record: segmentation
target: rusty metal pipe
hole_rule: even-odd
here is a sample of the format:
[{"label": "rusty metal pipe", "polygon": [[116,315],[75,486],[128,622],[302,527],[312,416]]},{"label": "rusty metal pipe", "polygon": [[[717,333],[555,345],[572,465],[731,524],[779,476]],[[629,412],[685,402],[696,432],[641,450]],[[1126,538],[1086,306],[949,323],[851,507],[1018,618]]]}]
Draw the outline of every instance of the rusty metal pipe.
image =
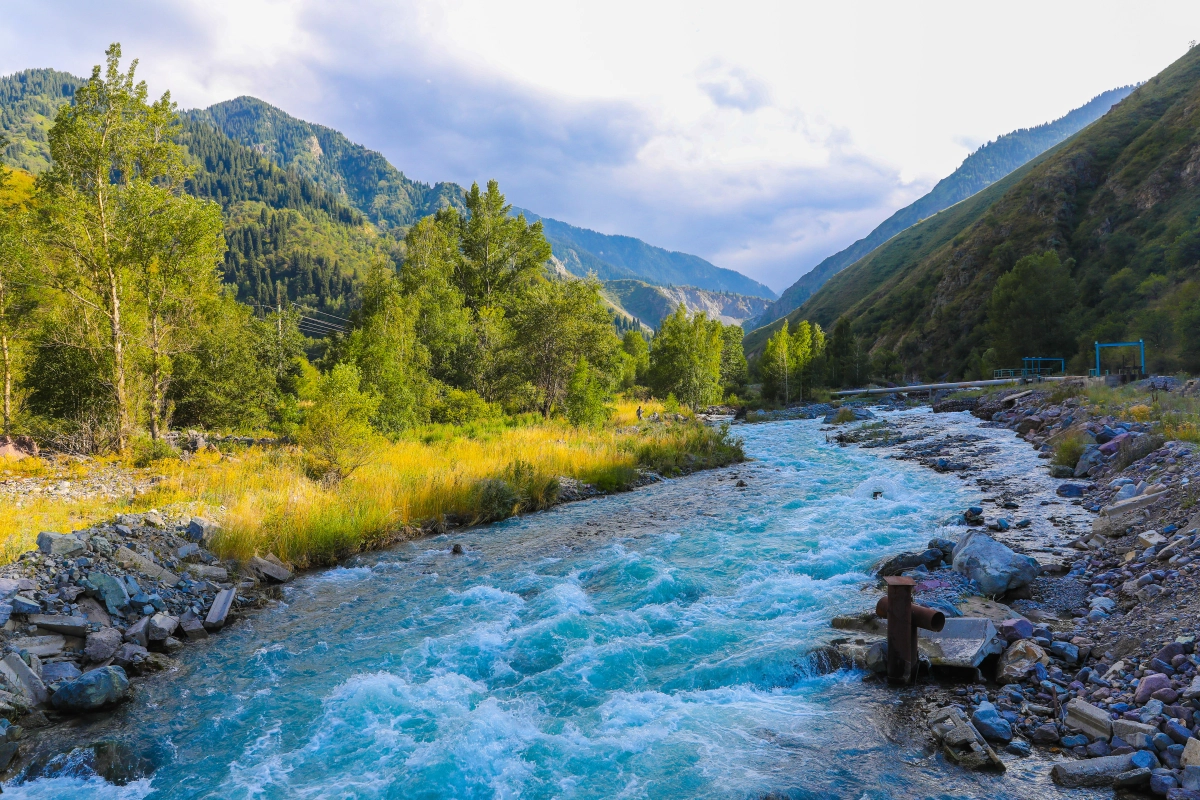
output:
[{"label": "rusty metal pipe", "polygon": [[911,683],[916,676],[919,664],[918,633],[919,628],[940,631],[944,626],[946,617],[943,613],[927,607],[912,605],[912,594],[915,583],[912,578],[895,576],[885,578],[889,593],[877,603],[876,612],[878,616],[888,620],[888,680],[895,683]]}]

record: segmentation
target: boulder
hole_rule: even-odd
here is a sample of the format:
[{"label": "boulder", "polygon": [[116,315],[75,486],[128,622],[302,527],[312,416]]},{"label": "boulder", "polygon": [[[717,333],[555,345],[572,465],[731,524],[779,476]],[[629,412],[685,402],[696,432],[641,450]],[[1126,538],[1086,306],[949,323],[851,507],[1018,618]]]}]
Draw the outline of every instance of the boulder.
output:
[{"label": "boulder", "polygon": [[1126,771],[1120,773],[1112,779],[1112,787],[1119,789],[1134,789],[1150,785],[1151,770],[1143,767],[1134,767]]},{"label": "boulder", "polygon": [[937,568],[944,556],[940,548],[930,548],[920,553],[907,552],[899,554],[888,559],[881,564],[877,574],[881,577],[897,576],[906,571],[922,566],[932,570]]},{"label": "boulder", "polygon": [[107,666],[86,673],[74,680],[59,687],[50,700],[54,708],[61,711],[77,713],[93,711],[126,699],[129,692],[129,682],[125,671],[119,666]]},{"label": "boulder", "polygon": [[148,635],[149,617],[143,617],[135,623],[127,628],[124,634],[124,640],[138,645],[145,648],[148,644]]},{"label": "boulder", "polygon": [[69,636],[81,637],[86,636],[89,627],[88,620],[82,616],[31,614],[27,616],[29,623],[37,626],[44,631],[48,631]]},{"label": "boulder", "polygon": [[1027,586],[1039,573],[1039,565],[1033,558],[1019,554],[979,530],[972,530],[965,535],[954,549],[953,566],[956,571],[977,583],[983,595],[996,596]]},{"label": "boulder", "polygon": [[[203,628],[209,630],[218,630],[223,627],[231,610],[237,591],[233,589],[226,589],[217,594],[203,623]],[[871,668],[870,661],[868,657],[868,667]]]},{"label": "boulder", "polygon": [[87,636],[84,652],[86,658],[91,662],[96,663],[105,661],[113,657],[122,642],[122,633],[111,627],[106,627]]},{"label": "boulder", "polygon": [[1047,745],[1057,743],[1060,737],[1057,727],[1052,723],[1045,723],[1035,728],[1030,737],[1031,741],[1037,744],[1042,744]]},{"label": "boulder", "polygon": [[971,717],[971,722],[986,739],[1008,743],[1013,737],[1011,724],[999,714],[994,705],[986,701],[981,703]]},{"label": "boulder", "polygon": [[208,638],[208,633],[203,622],[195,615],[189,611],[181,618],[180,627],[189,640],[194,641]]},{"label": "boulder", "polygon": [[1200,767],[1200,739],[1192,738],[1186,743],[1185,748],[1180,758],[1181,766],[1185,768],[1190,767]]},{"label": "boulder", "polygon": [[292,572],[275,562],[255,556],[247,561],[247,566],[250,570],[268,580],[281,583],[286,582],[292,578]]},{"label": "boulder", "polygon": [[50,686],[61,681],[69,681],[79,677],[81,673],[78,667],[72,661],[61,661],[57,662],[53,662],[43,665],[41,677],[45,685]]},{"label": "boulder", "polygon": [[129,608],[129,595],[124,582],[106,573],[92,572],[87,576],[87,580],[93,585],[103,601],[109,614],[123,614]]},{"label": "boulder", "polygon": [[86,552],[86,548],[83,542],[75,536],[70,534],[60,534],[49,532],[38,533],[37,545],[40,552],[46,555],[68,558],[79,556]]},{"label": "boulder", "polygon": [[208,547],[219,531],[220,527],[216,522],[206,518],[200,517],[192,517],[186,530],[186,535],[190,541],[198,543],[203,547]]},{"label": "boulder", "polygon": [[1069,483],[1064,483],[1057,488],[1056,493],[1058,496],[1066,498],[1078,498],[1083,496],[1086,490],[1085,486],[1079,484]]},{"label": "boulder", "polygon": [[1093,739],[1104,740],[1111,738],[1113,727],[1108,712],[1079,698],[1073,698],[1068,703],[1066,707],[1067,714],[1065,720],[1067,726],[1082,731]]},{"label": "boulder", "polygon": [[158,613],[150,617],[147,627],[147,637],[150,642],[162,642],[173,634],[178,626],[178,619],[166,614]]},{"label": "boulder", "polygon": [[17,594],[12,598],[11,603],[12,613],[21,614],[37,614],[41,613],[42,609],[40,602],[35,599],[22,594]]},{"label": "boulder", "polygon": [[1134,697],[1134,702],[1139,705],[1143,705],[1152,699],[1152,694],[1161,689],[1170,688],[1171,684],[1171,679],[1166,675],[1159,673],[1154,673],[1144,676],[1139,682]]},{"label": "boulder", "polygon": [[218,583],[225,583],[229,578],[227,570],[222,567],[203,565],[205,564],[189,564],[186,569],[186,572],[191,573],[196,579]]},{"label": "boulder", "polygon": [[1033,624],[1024,618],[1014,618],[1001,621],[998,626],[998,634],[1010,644],[1018,640],[1031,638],[1033,634]]},{"label": "boulder", "polygon": [[0,674],[4,675],[10,685],[14,687],[33,705],[40,705],[46,702],[48,694],[44,684],[41,679],[17,653],[10,653],[0,661]]},{"label": "boulder", "polygon": [[1046,665],[1050,663],[1050,659],[1042,648],[1033,641],[1026,639],[1014,642],[1010,645],[1000,658],[997,664],[996,681],[1001,684],[1017,683],[1037,664]]}]

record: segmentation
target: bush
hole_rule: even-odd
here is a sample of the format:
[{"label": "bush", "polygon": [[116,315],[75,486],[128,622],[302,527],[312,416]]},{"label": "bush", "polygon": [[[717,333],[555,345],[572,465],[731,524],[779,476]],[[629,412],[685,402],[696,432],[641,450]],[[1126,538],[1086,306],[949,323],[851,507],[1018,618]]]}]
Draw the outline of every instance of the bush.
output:
[{"label": "bush", "polygon": [[160,439],[156,440],[143,434],[134,438],[131,444],[131,454],[132,462],[135,467],[142,468],[150,466],[153,462],[170,459],[175,459],[179,457],[179,453],[166,440]]},{"label": "bush", "polygon": [[833,424],[841,424],[853,422],[857,419],[853,409],[849,407],[844,407],[839,409],[833,420]]},{"label": "bush", "polygon": [[360,390],[360,373],[354,365],[342,362],[320,381],[317,399],[307,413],[297,436],[298,441],[305,451],[306,470],[312,478],[335,485],[367,462],[376,437],[368,421],[378,408],[378,399]]},{"label": "bush", "polygon": [[476,392],[448,387],[436,401],[431,409],[431,418],[434,423],[461,425],[481,420],[495,419],[501,415],[499,407],[486,401]]},{"label": "bush", "polygon": [[503,520],[515,515],[520,509],[520,501],[516,492],[508,482],[501,478],[481,480],[476,484],[474,495],[475,518],[473,524]]},{"label": "bush", "polygon": [[680,412],[680,404],[673,392],[669,392],[666,398],[663,402],[664,411],[665,413],[676,414]]},{"label": "bush", "polygon": [[566,415],[570,423],[576,427],[595,427],[601,425],[611,415],[612,409],[605,403],[607,393],[603,382],[595,370],[590,368],[586,359],[580,358],[577,364],[568,385],[564,401]]},{"label": "bush", "polygon": [[1069,437],[1059,442],[1055,447],[1052,463],[1056,465],[1073,468],[1077,465],[1087,446],[1081,437]]}]

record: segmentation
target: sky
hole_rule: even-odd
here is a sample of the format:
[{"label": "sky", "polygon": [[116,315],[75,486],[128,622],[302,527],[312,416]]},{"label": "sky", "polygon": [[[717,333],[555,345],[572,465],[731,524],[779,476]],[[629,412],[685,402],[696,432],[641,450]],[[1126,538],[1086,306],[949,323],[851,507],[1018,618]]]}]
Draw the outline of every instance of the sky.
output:
[{"label": "sky", "polygon": [[248,93],[304,119],[332,127],[382,154],[412,179],[464,183],[496,178],[511,203],[566,222],[702,256],[781,291],[821,260],[860,238],[895,211],[923,194],[981,144],[1014,129],[1053,120],[1105,90],[1148,79],[1181,56],[1200,34],[1200,2],[1029,2],[757,2],[553,1],[297,0],[108,1],[0,0],[0,75],[31,67],[51,67],[87,76],[110,42],[119,41],[155,95],[169,89],[182,108],[200,107]]}]

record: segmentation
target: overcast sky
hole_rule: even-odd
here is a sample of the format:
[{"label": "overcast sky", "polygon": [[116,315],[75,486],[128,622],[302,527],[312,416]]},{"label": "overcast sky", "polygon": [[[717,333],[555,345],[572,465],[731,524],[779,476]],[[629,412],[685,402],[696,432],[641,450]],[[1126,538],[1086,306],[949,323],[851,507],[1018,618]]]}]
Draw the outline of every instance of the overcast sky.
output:
[{"label": "overcast sky", "polygon": [[744,272],[778,290],[929,189],[981,143],[1013,129],[1048,122],[1109,88],[1148,79],[1178,58],[1200,34],[1200,2],[865,2],[565,2],[235,0],[91,2],[0,0],[0,74],[44,65],[86,76],[110,41],[120,41],[156,94],[167,88],[185,109],[250,93],[305,119],[334,127],[383,154],[410,177],[429,182],[498,179],[510,201],[544,215],[608,233],[625,233]]}]

